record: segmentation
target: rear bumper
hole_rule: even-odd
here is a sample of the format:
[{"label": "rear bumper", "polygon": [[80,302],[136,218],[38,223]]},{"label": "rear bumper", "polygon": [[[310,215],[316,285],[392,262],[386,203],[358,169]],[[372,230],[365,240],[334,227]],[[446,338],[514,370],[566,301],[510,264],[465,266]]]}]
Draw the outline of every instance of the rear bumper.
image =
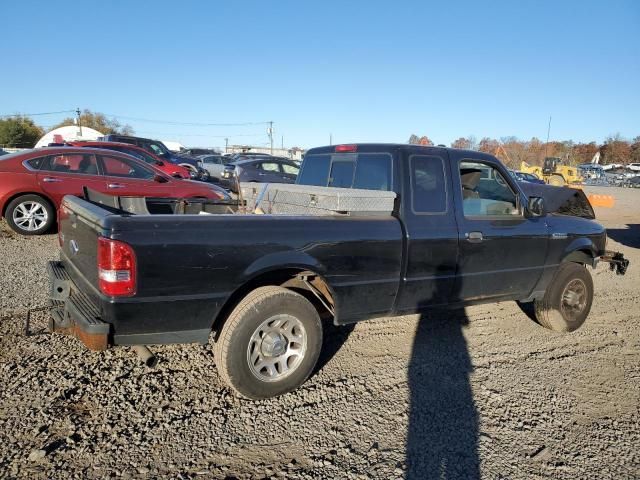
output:
[{"label": "rear bumper", "polygon": [[185,298],[179,299],[168,297],[157,298],[151,301],[135,298],[123,298],[119,303],[99,295],[95,296],[85,293],[91,290],[83,277],[74,273],[72,264],[65,267],[65,262],[53,261],[47,265],[50,287],[49,297],[53,307],[49,327],[49,331],[75,336],[91,350],[105,350],[110,345],[142,345],[184,343],[199,343],[204,344],[208,342],[212,323],[221,305],[221,300],[206,298]]},{"label": "rear bumper", "polygon": [[66,271],[61,262],[52,261],[47,264],[47,270],[50,286],[50,298],[52,305],[51,318],[49,322],[49,330],[53,332],[75,336],[89,349],[98,351],[107,349],[111,332],[111,325],[100,319],[99,309],[90,299],[78,289]]}]

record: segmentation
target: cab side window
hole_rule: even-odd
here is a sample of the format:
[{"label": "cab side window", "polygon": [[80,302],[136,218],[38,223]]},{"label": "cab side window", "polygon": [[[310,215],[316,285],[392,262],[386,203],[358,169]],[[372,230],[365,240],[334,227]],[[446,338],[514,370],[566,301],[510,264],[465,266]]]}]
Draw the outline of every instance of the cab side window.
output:
[{"label": "cab side window", "polygon": [[443,213],[447,211],[446,198],[446,188],[444,168],[444,162],[442,158],[437,156],[417,155],[411,155],[410,160],[412,207],[413,212],[419,214],[432,214]]},{"label": "cab side window", "polygon": [[465,217],[497,217],[511,217],[520,215],[516,195],[500,172],[492,166],[484,163],[464,160],[460,164],[460,177],[462,189],[463,209]]}]

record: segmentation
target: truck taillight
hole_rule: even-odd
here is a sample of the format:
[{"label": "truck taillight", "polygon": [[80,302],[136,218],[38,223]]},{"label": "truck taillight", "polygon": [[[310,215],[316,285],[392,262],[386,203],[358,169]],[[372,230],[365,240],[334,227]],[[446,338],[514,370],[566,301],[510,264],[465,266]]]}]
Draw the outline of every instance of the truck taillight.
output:
[{"label": "truck taillight", "polygon": [[131,296],[135,294],[136,284],[136,259],[132,247],[125,243],[101,237],[98,240],[98,249],[97,256],[99,285],[100,291],[106,295],[113,296]]}]

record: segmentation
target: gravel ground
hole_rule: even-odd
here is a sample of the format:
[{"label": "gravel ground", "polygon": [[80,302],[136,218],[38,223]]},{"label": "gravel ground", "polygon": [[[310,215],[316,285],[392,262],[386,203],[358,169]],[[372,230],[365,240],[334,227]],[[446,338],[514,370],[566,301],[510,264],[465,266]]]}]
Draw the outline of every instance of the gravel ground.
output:
[{"label": "gravel ground", "polygon": [[0,264],[2,303],[0,334],[0,477],[41,478],[414,478],[640,478],[640,337],[637,314],[640,304],[640,190],[590,188],[589,192],[614,194],[618,200],[615,208],[597,211],[600,219],[610,230],[610,247],[622,250],[633,263],[626,277],[617,277],[601,265],[593,274],[597,293],[588,323],[574,334],[555,334],[532,323],[513,302],[469,308],[459,312],[435,312],[427,318],[413,316],[364,322],[351,329],[328,328],[325,352],[318,371],[300,390],[273,400],[255,402],[238,399],[221,383],[214,366],[211,346],[165,346],[154,349],[162,361],[156,370],[145,369],[127,348],[91,354],[72,338],[44,333],[46,313],[34,314],[35,335],[24,337],[21,332],[26,309],[46,304],[47,286],[43,264],[57,255],[57,237],[21,238],[10,232],[4,223],[0,223]]}]

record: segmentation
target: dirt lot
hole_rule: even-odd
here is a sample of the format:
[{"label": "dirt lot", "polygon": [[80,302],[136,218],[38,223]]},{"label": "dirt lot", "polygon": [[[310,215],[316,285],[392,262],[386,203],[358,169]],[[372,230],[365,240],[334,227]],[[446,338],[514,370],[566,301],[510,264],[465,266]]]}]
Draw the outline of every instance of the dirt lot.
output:
[{"label": "dirt lot", "polygon": [[[640,478],[640,469],[640,233],[640,190],[591,189],[587,191],[616,195],[616,208],[598,211],[599,218],[610,230],[610,247],[622,250],[633,263],[626,277],[617,277],[602,265],[593,273],[597,294],[587,326],[572,334],[554,334],[532,323],[513,302],[469,308],[464,312],[437,312],[423,319],[416,316],[365,322],[350,330],[328,329],[326,351],[318,371],[300,390],[275,400],[255,402],[238,399],[219,382],[210,346],[167,346],[154,349],[162,361],[156,370],[145,369],[127,348],[89,354],[75,339],[41,333],[27,338],[21,332],[27,308],[46,305],[45,261],[57,256],[57,237],[22,238],[11,233],[3,222],[0,227],[0,268],[3,311],[0,332],[0,477],[43,478],[196,478],[511,478]],[[34,329],[44,329],[47,315],[36,313]]]}]

